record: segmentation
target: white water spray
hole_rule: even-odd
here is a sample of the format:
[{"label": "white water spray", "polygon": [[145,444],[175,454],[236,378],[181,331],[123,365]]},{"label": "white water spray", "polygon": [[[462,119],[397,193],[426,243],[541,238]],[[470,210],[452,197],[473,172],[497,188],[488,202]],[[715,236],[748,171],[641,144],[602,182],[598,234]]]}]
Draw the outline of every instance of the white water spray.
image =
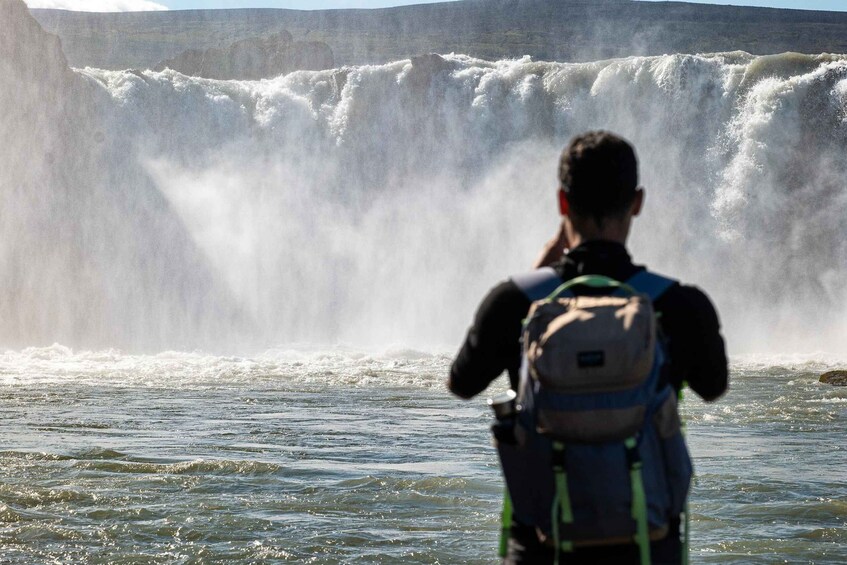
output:
[{"label": "white water spray", "polygon": [[[844,350],[847,260],[847,194],[842,183],[847,173],[847,57],[784,55],[758,58],[742,53],[631,58],[582,64],[543,63],[523,60],[484,62],[459,55],[319,72],[300,72],[261,82],[212,81],[171,73],[77,70],[73,79],[88,111],[74,111],[74,129],[64,134],[61,159],[40,173],[5,168],[6,185],[25,176],[52,206],[35,214],[32,195],[7,202],[3,214],[22,213],[19,229],[28,232],[0,243],[3,253],[28,274],[34,295],[6,272],[2,287],[39,300],[0,303],[17,321],[3,328],[6,340],[42,344],[54,341],[88,347],[237,349],[295,342],[350,343],[364,346],[455,347],[486,289],[513,272],[524,270],[556,225],[555,174],[558,152],[573,134],[600,127],[622,134],[636,144],[648,197],[645,214],[636,222],[631,247],[636,261],[702,286],[718,303],[732,351]],[[82,154],[88,161],[65,175],[55,173]],[[44,230],[58,217],[65,225],[65,237]],[[28,117],[22,114],[10,128],[25,133]],[[68,193],[56,209],[54,194]]]}]

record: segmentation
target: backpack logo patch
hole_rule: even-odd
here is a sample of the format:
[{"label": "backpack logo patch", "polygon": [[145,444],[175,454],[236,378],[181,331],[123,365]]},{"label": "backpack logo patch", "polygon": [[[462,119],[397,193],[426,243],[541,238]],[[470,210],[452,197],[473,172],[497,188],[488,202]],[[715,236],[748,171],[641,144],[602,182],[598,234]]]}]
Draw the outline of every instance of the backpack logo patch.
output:
[{"label": "backpack logo patch", "polygon": [[577,353],[577,364],[579,368],[588,368],[603,367],[605,364],[605,352],[602,350],[597,350],[593,351],[582,351]]}]

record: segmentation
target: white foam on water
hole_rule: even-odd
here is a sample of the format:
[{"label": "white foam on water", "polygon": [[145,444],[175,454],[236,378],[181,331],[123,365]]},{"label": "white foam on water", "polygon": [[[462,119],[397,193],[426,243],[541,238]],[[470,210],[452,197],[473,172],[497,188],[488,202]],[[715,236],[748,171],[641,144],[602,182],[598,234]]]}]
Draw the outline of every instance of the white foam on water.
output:
[{"label": "white foam on water", "polygon": [[111,386],[167,387],[252,386],[306,387],[311,386],[444,388],[450,361],[449,356],[408,350],[388,350],[374,353],[350,348],[321,349],[304,345],[296,349],[272,349],[252,357],[218,356],[202,352],[183,352],[169,351],[154,355],[140,355],[124,354],[116,350],[76,351],[58,344],[43,348],[29,348],[19,351],[8,350],[0,355],[0,384],[13,386],[46,385],[70,382],[77,384],[107,384]]},{"label": "white foam on water", "polygon": [[[128,354],[114,349],[93,351],[77,350],[58,344],[48,347],[0,352],[0,384],[12,386],[47,385],[65,382],[80,384],[107,384],[111,386],[187,387],[242,386],[275,387],[389,387],[444,389],[452,358],[451,353],[402,349],[368,350],[351,346],[330,348],[305,344],[295,347],[274,348],[248,356],[223,356],[201,351],[186,352],[168,351],[153,355]],[[844,358],[823,354],[793,354],[789,355],[747,355],[734,357],[730,365],[734,378],[781,377],[795,379],[798,374],[818,375],[828,370],[844,368],[847,363]],[[492,385],[492,391],[507,382],[503,379]],[[786,386],[797,384],[791,379]],[[805,387],[807,379],[798,384]]]}]

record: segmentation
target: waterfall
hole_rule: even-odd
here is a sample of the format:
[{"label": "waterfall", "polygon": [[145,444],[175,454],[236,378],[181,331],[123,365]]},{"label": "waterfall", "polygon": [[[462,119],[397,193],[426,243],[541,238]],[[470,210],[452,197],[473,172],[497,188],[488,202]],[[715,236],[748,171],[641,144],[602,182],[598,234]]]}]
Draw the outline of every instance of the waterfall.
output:
[{"label": "waterfall", "polygon": [[[512,60],[488,62],[461,55],[429,56],[379,65],[292,74],[262,81],[219,81],[188,77],[174,72],[74,69],[70,77],[41,77],[30,85],[70,81],[60,103],[6,113],[2,127],[20,149],[1,151],[0,336],[5,345],[63,343],[70,346],[140,349],[231,349],[298,343],[455,348],[487,288],[527,267],[557,226],[556,169],[559,152],[570,137],[587,129],[609,129],[634,143],[647,196],[644,213],[635,222],[630,245],[635,261],[705,289],[719,308],[731,351],[843,351],[847,330],[847,223],[847,56],[787,54],[761,57],[732,53],[627,58],[576,64]],[[6,72],[0,82],[0,100],[13,105],[22,79]]]}]

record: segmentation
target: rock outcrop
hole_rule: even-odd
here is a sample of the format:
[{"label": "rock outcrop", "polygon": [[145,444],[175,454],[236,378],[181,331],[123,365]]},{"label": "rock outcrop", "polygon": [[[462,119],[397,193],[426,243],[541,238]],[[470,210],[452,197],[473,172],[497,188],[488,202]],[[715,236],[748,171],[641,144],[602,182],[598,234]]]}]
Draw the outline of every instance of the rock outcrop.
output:
[{"label": "rock outcrop", "polygon": [[[58,37],[45,32],[30,14],[22,0],[0,0],[0,117],[0,139],[4,140],[0,154],[0,193],[5,199],[4,204],[15,206],[0,227],[5,232],[13,225],[26,222],[28,216],[48,203],[38,194],[46,187],[55,186],[58,176],[65,174],[73,162],[67,162],[68,148],[77,144],[68,142],[78,134],[77,117],[87,109],[81,101],[86,85],[69,68]],[[21,224],[1,240],[20,237]],[[0,279],[8,274],[0,271]]]},{"label": "rock outcrop", "polygon": [[9,75],[25,80],[41,79],[44,75],[53,76],[68,76],[70,71],[58,37],[44,32],[40,25],[31,17],[25,4],[19,0],[0,0],[0,20],[3,24],[0,34],[0,71],[4,76]]},{"label": "rock outcrop", "polygon": [[215,79],[255,80],[273,77],[299,70],[322,70],[332,68],[334,63],[332,50],[323,42],[303,42],[293,41],[290,33],[284,31],[268,36],[237,41],[224,49],[211,48],[206,50],[187,50],[176,57],[161,62],[153,69],[158,70],[169,68],[187,75]]},{"label": "rock outcrop", "polygon": [[[226,290],[218,286],[204,259],[138,159],[133,147],[108,127],[109,101],[93,80],[70,69],[58,38],[42,30],[22,0],[0,0],[0,233],[0,346],[15,347],[57,342],[76,347],[91,348],[113,346],[134,349],[171,347],[180,337],[197,335],[210,317],[211,304],[228,304]],[[187,270],[178,272],[173,265],[188,265]]]},{"label": "rock outcrop", "polygon": [[432,53],[417,56],[413,56],[410,60],[412,67],[408,74],[407,80],[412,87],[416,90],[422,92],[429,88],[434,77],[441,72],[448,72],[455,69],[456,65],[437,54]]},{"label": "rock outcrop", "polygon": [[821,375],[819,382],[836,386],[847,386],[847,370],[833,370],[825,373]]},{"label": "rock outcrop", "polygon": [[[32,146],[24,141],[32,142],[36,138],[45,143],[51,142],[45,132],[57,123],[61,123],[64,113],[74,106],[67,102],[74,87],[79,87],[79,83],[70,69],[57,36],[45,33],[38,23],[31,17],[25,4],[19,0],[0,0],[0,96],[0,107],[2,111],[0,122],[0,137],[3,141],[2,158],[12,163],[37,159],[38,155],[32,155]],[[29,121],[21,132],[15,116],[29,116]],[[16,148],[21,150],[20,159],[15,153]]]}]

